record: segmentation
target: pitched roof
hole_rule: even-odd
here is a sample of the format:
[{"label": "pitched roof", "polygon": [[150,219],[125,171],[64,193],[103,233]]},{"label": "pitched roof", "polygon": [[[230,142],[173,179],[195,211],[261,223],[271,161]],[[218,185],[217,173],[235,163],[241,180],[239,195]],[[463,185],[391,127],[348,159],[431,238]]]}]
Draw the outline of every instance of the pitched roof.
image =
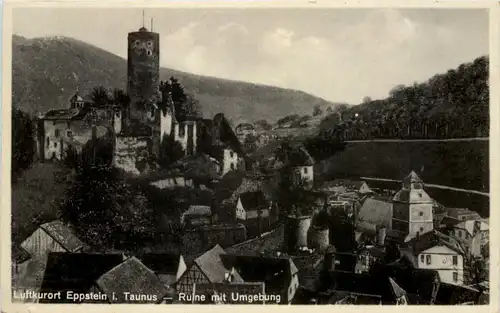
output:
[{"label": "pitched roof", "polygon": [[255,130],[255,128],[252,124],[248,123],[239,123],[241,124],[237,125],[235,129],[237,134],[239,134],[244,131],[249,130]]},{"label": "pitched roof", "polygon": [[250,211],[254,210],[263,209],[267,208],[269,204],[264,195],[262,191],[253,191],[251,192],[246,192],[241,194],[240,197],[243,207],[246,211]]},{"label": "pitched roof", "polygon": [[265,234],[263,234],[259,237],[252,239],[246,241],[235,245],[226,249],[229,254],[240,253],[258,255],[262,252],[272,251],[276,251],[281,248],[284,240],[284,226],[279,226],[279,227]]},{"label": "pitched roof", "polygon": [[167,253],[145,253],[139,257],[141,262],[147,267],[153,271],[157,274],[175,274],[177,273],[182,255],[181,254]]},{"label": "pitched roof", "polygon": [[84,247],[84,243],[79,240],[74,234],[72,230],[70,229],[68,225],[63,224],[60,220],[54,220],[54,221],[43,224],[39,227],[43,230],[57,242],[63,247],[70,252],[74,252]]},{"label": "pitched roof", "polygon": [[117,299],[116,302],[121,303],[126,302],[124,292],[128,292],[135,294],[152,296],[156,295],[158,301],[150,300],[138,301],[138,303],[155,303],[161,300],[167,293],[167,289],[160,280],[158,276],[154,274],[154,272],[148,268],[135,257],[131,257],[122,263],[112,269],[98,279],[97,283],[100,289],[112,299],[111,294],[115,293]]},{"label": "pitched roof", "polygon": [[75,108],[76,109],[55,109],[47,111],[42,117],[42,119],[47,120],[69,120],[81,118],[83,115],[83,111]]},{"label": "pitched roof", "polygon": [[471,220],[467,220],[462,222],[455,225],[454,227],[457,228],[465,229],[470,235],[474,235],[474,229],[476,226],[479,231],[488,231],[490,226],[486,223],[481,221]]},{"label": "pitched roof", "polygon": [[377,225],[383,225],[387,227],[391,227],[392,223],[393,204],[389,202],[379,200],[371,198],[367,198],[359,210],[358,215],[358,219],[361,221],[368,222]]},{"label": "pitched roof", "polygon": [[[221,282],[225,279],[225,275],[227,271],[231,270],[231,266],[228,266],[223,260],[221,256],[227,253],[218,245],[217,245],[211,249],[207,251],[202,255],[197,258],[194,262],[212,283]],[[238,272],[234,272],[234,282],[243,282],[243,280]]]},{"label": "pitched roof", "polygon": [[[79,253],[54,252],[49,253],[41,287],[39,292],[62,292],[62,299],[56,302],[73,302],[73,300],[65,298],[66,294],[65,291],[72,291],[76,293],[85,293],[89,291],[91,287],[95,285],[99,277],[118,265],[124,260],[122,254],[95,254]],[[41,299],[41,303],[48,302],[52,302],[55,300]]]},{"label": "pitched roof", "polygon": [[403,289],[409,294],[418,295],[416,300],[418,304],[430,304],[432,296],[433,288],[434,283],[439,283],[440,281],[439,273],[435,270],[414,268],[401,264],[388,264],[390,265],[375,264],[372,270],[373,275],[379,279],[384,279],[384,277],[390,277]]},{"label": "pitched roof", "polygon": [[405,182],[409,184],[412,183],[423,183],[423,182],[417,174],[412,170],[404,179],[403,181],[405,184]]},{"label": "pitched roof", "polygon": [[11,257],[13,261],[19,264],[24,262],[30,259],[32,257],[31,256],[25,249],[20,246],[16,244],[12,243],[11,246]]},{"label": "pitched roof", "polygon": [[455,285],[453,284],[441,283],[436,297],[436,304],[438,305],[442,304],[451,305],[456,305],[461,304],[467,302],[472,302],[476,303],[479,298],[480,294],[478,290],[464,286]]},{"label": "pitched roof", "polygon": [[280,289],[284,287],[287,288],[292,275],[297,274],[298,270],[291,258],[287,257],[276,257],[254,256],[230,254],[232,255],[223,255],[222,257],[224,261],[234,267],[240,274],[243,280],[249,282],[265,282],[267,294],[271,290]]},{"label": "pitched roof", "polygon": [[211,210],[210,206],[198,205],[190,205],[188,209],[184,214],[187,215],[211,215]]},{"label": "pitched roof", "polygon": [[390,277],[389,276],[389,281],[393,292],[396,298],[399,298],[406,295],[406,292]]},{"label": "pitched roof", "polygon": [[359,180],[339,179],[335,179],[330,181],[325,181],[321,186],[322,189],[326,189],[331,188],[344,186],[345,187],[353,189],[358,190],[362,187],[362,185],[366,183],[365,181]]},{"label": "pitched roof", "polygon": [[452,237],[446,235],[436,230],[434,230],[423,234],[418,237],[413,238],[407,242],[407,245],[413,248],[412,251],[414,255],[418,255],[422,252],[435,246],[440,245],[445,246],[454,251],[462,255],[464,254],[461,244],[456,240]]}]

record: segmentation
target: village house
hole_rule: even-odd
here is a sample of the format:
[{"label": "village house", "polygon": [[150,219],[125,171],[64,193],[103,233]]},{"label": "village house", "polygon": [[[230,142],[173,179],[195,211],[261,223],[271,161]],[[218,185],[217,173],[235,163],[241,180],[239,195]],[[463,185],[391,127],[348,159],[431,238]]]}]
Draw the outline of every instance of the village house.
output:
[{"label": "village house", "polygon": [[244,142],[248,135],[249,136],[254,136],[256,135],[256,131],[255,127],[251,124],[247,123],[242,123],[238,125],[237,125],[235,129],[236,134],[240,142]]},{"label": "village house", "polygon": [[314,166],[315,162],[314,160],[305,148],[300,147],[291,150],[288,154],[287,159],[288,165],[292,168],[293,174],[294,181],[303,183],[305,188],[311,189],[314,184]]},{"label": "village house", "polygon": [[29,253],[34,258],[45,258],[49,252],[82,252],[86,246],[75,235],[69,226],[64,224],[58,220],[54,220],[54,221],[40,225],[40,227],[21,243],[21,247]]},{"label": "village house", "polygon": [[465,253],[461,247],[460,243],[452,238],[434,230],[418,236],[409,241],[406,245],[401,247],[401,253],[415,268],[436,270],[439,274],[441,282],[457,285],[464,285],[464,269]]},{"label": "village house", "polygon": [[177,292],[180,293],[189,294],[193,292],[193,284],[207,284],[220,283],[228,280],[234,283],[240,283],[244,281],[236,270],[222,260],[222,256],[227,253],[218,245],[217,245],[197,258],[189,268],[181,277],[178,281],[176,288]]},{"label": "village house", "polygon": [[390,202],[385,201],[374,198],[367,198],[363,203],[357,215],[358,221],[363,222],[369,223],[375,226],[377,225],[386,227],[388,229],[392,229],[393,204]]},{"label": "village house", "polygon": [[120,264],[125,260],[123,254],[105,254],[83,253],[59,252],[52,252],[48,254],[47,264],[40,289],[40,292],[50,292],[52,293],[61,292],[61,299],[41,299],[39,303],[109,303],[107,298],[81,300],[77,301],[67,297],[67,292],[80,293],[89,293],[93,290],[99,290],[97,283],[97,279]]},{"label": "village house", "polygon": [[175,287],[176,282],[177,282],[187,269],[187,266],[183,257],[181,254],[169,253],[143,253],[139,258],[142,263],[148,268],[152,270],[160,279],[162,283],[166,286]]},{"label": "village house", "polygon": [[482,218],[481,217],[477,212],[469,210],[468,208],[447,208],[446,211],[447,211],[447,215],[457,220],[463,221],[466,220],[479,220]]},{"label": "village house", "polygon": [[140,295],[140,299],[135,299],[134,303],[145,303],[154,304],[165,303],[174,292],[172,289],[164,285],[158,276],[135,257],[130,257],[101,276],[99,278],[95,286],[91,291],[106,294],[109,303],[131,303],[128,294]]},{"label": "village house", "polygon": [[251,219],[262,218],[266,218],[270,216],[270,204],[265,197],[262,191],[254,191],[252,192],[246,192],[241,194],[238,199],[235,210],[236,212],[236,219],[244,220]]},{"label": "village house", "polygon": [[246,255],[226,254],[221,256],[223,261],[235,268],[245,282],[265,282],[265,293],[268,295],[280,295],[282,300],[282,304],[290,304],[299,286],[298,270],[291,257],[271,257]]},{"label": "village house", "polygon": [[489,244],[489,225],[479,220],[465,220],[453,226],[451,233],[453,236],[464,242],[464,247],[467,253],[469,253],[476,257],[479,257],[483,255],[483,251],[485,246]]},{"label": "village house", "polygon": [[212,223],[212,212],[210,206],[196,205],[192,205],[181,215],[180,224],[190,226],[195,226],[208,225]]},{"label": "village house", "polygon": [[373,192],[365,181],[352,180],[344,179],[334,179],[336,180],[327,181],[322,184],[319,188],[321,190],[329,193],[338,194],[350,192],[354,192],[360,194],[369,194]]},{"label": "village house", "polygon": [[357,254],[357,261],[355,267],[355,273],[368,273],[371,271],[372,265],[377,262],[382,261],[385,255],[384,250],[380,248],[373,245],[367,245],[360,250]]}]

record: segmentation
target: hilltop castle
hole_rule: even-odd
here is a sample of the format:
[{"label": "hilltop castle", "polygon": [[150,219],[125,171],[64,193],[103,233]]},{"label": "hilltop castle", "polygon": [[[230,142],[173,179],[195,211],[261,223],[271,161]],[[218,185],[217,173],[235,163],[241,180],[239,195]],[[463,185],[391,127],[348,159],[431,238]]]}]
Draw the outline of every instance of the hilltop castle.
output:
[{"label": "hilltop castle", "polygon": [[129,173],[138,174],[146,170],[137,165],[146,160],[155,160],[160,154],[163,139],[171,139],[179,143],[186,157],[200,153],[209,154],[218,167],[220,176],[244,166],[242,149],[239,141],[223,114],[217,114],[213,120],[188,115],[177,111],[172,98],[172,81],[160,82],[160,67],[159,63],[160,51],[159,34],[142,27],[139,30],[128,34],[127,91],[131,103],[127,106],[114,105],[98,106],[89,96],[81,97],[78,90],[70,100],[70,109],[51,110],[38,118],[38,155],[43,160],[62,160],[70,148],[79,152],[89,139],[107,136],[113,140],[113,165]]}]

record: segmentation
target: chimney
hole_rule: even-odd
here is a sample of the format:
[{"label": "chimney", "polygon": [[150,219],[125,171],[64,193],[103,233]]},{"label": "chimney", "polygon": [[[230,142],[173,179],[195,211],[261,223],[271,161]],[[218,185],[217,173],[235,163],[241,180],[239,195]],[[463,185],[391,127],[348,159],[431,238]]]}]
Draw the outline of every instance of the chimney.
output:
[{"label": "chimney", "polygon": [[377,225],[376,234],[376,245],[379,247],[383,247],[385,246],[386,232],[386,227],[382,225],[382,226]]}]

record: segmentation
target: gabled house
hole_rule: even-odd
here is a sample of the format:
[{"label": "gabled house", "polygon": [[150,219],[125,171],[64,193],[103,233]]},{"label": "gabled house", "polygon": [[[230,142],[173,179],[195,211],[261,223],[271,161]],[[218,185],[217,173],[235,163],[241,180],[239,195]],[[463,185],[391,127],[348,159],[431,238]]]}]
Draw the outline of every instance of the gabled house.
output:
[{"label": "gabled house", "polygon": [[447,208],[447,212],[448,216],[461,221],[470,220],[479,220],[482,218],[481,217],[478,213],[467,208]]},{"label": "gabled house", "polygon": [[368,185],[365,181],[354,180],[342,179],[335,179],[333,180],[324,182],[319,188],[321,190],[327,192],[336,194],[340,194],[348,192],[353,192],[361,194],[369,194],[374,192]]},{"label": "gabled house", "polygon": [[85,247],[84,243],[77,238],[71,228],[67,225],[58,220],[55,220],[51,222],[43,224],[21,243],[21,247],[29,253],[33,258],[45,258],[49,252],[81,252]]},{"label": "gabled house", "polygon": [[240,283],[244,281],[238,272],[230,265],[223,261],[222,256],[227,254],[219,245],[217,245],[211,249],[207,251],[202,255],[198,257],[184,274],[180,278],[176,286],[176,290],[180,293],[188,294],[193,292],[193,288],[194,284],[202,284],[219,283],[227,280],[234,283]]},{"label": "gabled house", "polygon": [[435,270],[439,273],[440,281],[451,284],[460,285],[464,285],[464,267],[465,253],[458,241],[437,231],[432,231],[416,237],[408,242],[407,246],[401,249],[403,254],[411,263],[415,267],[421,269],[430,269]]},{"label": "gabled house", "polygon": [[232,255],[222,255],[223,260],[237,271],[245,282],[265,282],[265,293],[269,295],[280,295],[282,300],[281,304],[290,304],[299,286],[298,270],[291,258],[285,257],[277,257],[255,256],[230,254]]},{"label": "gabled house", "polygon": [[254,191],[252,192],[245,192],[240,195],[235,209],[236,213],[236,219],[245,220],[259,218],[266,218],[270,216],[270,204],[265,197],[262,191]]},{"label": "gabled house", "polygon": [[160,279],[163,284],[167,286],[174,286],[187,269],[187,266],[183,257],[181,254],[167,253],[145,253],[140,256],[140,260],[143,264],[154,272]]},{"label": "gabled house", "polygon": [[482,256],[483,249],[489,242],[489,225],[479,220],[466,220],[461,222],[454,225],[451,231],[451,235],[455,237],[464,242],[464,247],[467,252],[476,257]]},{"label": "gabled house", "polygon": [[407,265],[404,261],[387,264],[377,264],[372,268],[371,275],[375,280],[383,280],[389,277],[401,287],[405,292],[409,304],[434,304],[441,284],[439,273],[437,271],[428,269],[420,269]]},{"label": "gabled house", "polygon": [[374,225],[378,225],[383,226],[389,229],[393,228],[392,227],[393,204],[390,202],[372,198],[367,198],[363,203],[358,213],[357,217],[359,221],[370,223]]},{"label": "gabled house", "polygon": [[47,264],[40,289],[40,292],[61,293],[61,297],[57,299],[40,299],[39,303],[109,303],[110,299],[104,295],[96,298],[80,299],[74,299],[71,294],[87,294],[93,291],[99,291],[100,289],[97,282],[100,277],[123,262],[123,255],[119,254],[96,254],[80,253],[58,252],[52,252],[48,254]]},{"label": "gabled house", "polygon": [[144,303],[155,304],[165,302],[164,298],[172,292],[168,287],[164,285],[158,276],[135,257],[130,257],[104,274],[97,280],[96,287],[90,291],[99,292],[107,295],[109,303]]},{"label": "gabled house", "polygon": [[358,252],[357,261],[355,267],[355,273],[368,273],[376,262],[382,261],[385,255],[385,251],[375,246],[371,245],[367,245]]},{"label": "gabled house", "polygon": [[183,225],[192,226],[209,225],[212,221],[212,212],[210,206],[196,205],[191,205],[186,212],[181,215],[180,223]]}]

